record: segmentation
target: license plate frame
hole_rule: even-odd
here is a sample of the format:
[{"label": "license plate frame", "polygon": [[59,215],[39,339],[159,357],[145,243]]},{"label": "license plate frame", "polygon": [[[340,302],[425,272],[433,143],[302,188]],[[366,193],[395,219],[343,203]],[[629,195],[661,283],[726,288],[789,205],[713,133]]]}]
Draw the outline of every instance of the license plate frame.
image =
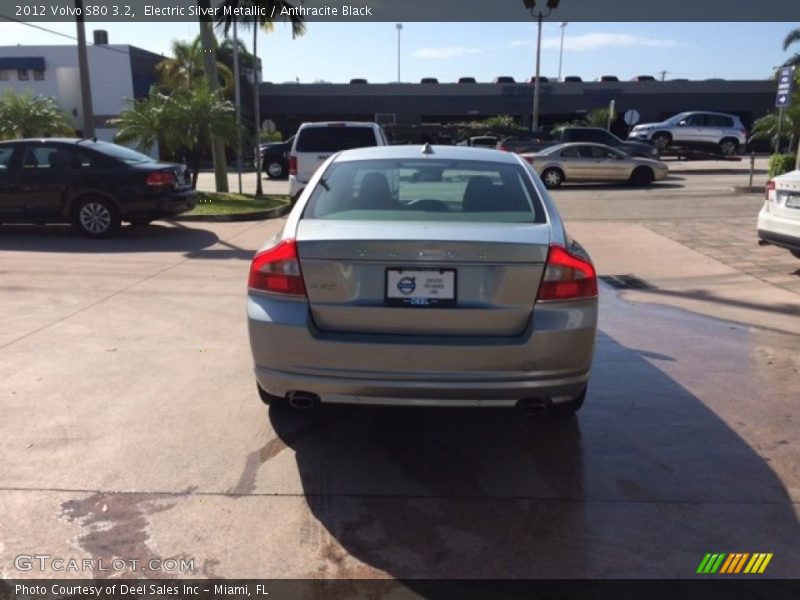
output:
[{"label": "license plate frame", "polygon": [[385,270],[384,300],[387,306],[415,308],[451,308],[457,306],[457,270],[453,268],[421,267],[392,267]]}]

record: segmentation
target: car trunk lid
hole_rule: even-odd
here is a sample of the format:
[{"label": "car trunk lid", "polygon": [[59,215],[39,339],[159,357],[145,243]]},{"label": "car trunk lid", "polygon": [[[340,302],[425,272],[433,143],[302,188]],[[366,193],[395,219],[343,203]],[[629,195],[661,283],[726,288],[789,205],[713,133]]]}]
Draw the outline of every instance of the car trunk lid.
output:
[{"label": "car trunk lid", "polygon": [[548,254],[550,233],[548,224],[520,223],[445,223],[413,222],[395,223],[383,221],[337,221],[305,219],[299,222],[296,235],[298,254],[314,323],[320,330],[355,333],[458,336],[518,336],[525,331],[530,320]]}]

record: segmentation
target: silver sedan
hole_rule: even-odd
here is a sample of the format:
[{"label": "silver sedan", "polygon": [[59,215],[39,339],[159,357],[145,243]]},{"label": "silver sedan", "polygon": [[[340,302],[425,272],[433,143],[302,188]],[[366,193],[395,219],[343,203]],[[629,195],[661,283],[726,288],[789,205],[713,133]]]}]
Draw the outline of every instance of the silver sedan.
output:
[{"label": "silver sedan", "polygon": [[344,151],[328,159],[315,174],[288,217],[283,231],[255,255],[250,268],[247,310],[250,341],[259,393],[265,402],[305,409],[321,402],[426,406],[525,406],[529,411],[571,414],[583,404],[592,361],[597,322],[598,294],[596,272],[584,249],[568,235],[551,198],[532,168],[516,154],[481,149],[426,145],[377,147]]},{"label": "silver sedan", "polygon": [[666,178],[669,172],[668,166],[661,161],[639,157],[633,157],[618,150],[601,144],[583,143],[567,143],[550,147],[538,153],[523,155],[541,177],[548,188],[557,188],[565,182],[629,182],[635,185],[646,185],[654,181]]}]

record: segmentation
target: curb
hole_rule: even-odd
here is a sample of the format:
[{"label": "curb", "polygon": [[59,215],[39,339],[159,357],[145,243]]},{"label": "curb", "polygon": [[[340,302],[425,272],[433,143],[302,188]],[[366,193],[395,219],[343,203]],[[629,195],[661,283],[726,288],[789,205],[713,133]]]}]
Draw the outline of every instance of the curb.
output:
[{"label": "curb", "polygon": [[220,215],[189,215],[185,216],[179,215],[166,220],[172,221],[205,222],[230,222],[257,221],[281,217],[291,211],[291,204],[287,204],[269,210],[243,213]]},{"label": "curb", "polygon": [[764,186],[734,186],[730,188],[733,193],[740,194],[755,194],[764,195]]}]

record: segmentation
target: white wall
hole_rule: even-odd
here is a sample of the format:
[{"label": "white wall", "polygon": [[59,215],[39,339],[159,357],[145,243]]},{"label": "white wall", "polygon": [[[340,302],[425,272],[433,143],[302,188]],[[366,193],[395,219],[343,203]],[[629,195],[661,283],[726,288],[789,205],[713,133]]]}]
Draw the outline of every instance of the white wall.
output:
[{"label": "white wall", "polygon": [[[9,81],[0,81],[0,93],[10,87],[21,93],[30,89],[34,94],[54,97],[60,106],[72,117],[77,128],[82,128],[82,110],[78,67],[77,46],[0,46],[0,57],[43,57],[45,62],[44,81],[35,81],[30,71],[28,81],[18,81],[16,71],[9,71]],[[126,99],[133,97],[133,87],[129,45],[114,45],[105,46],[88,46],[87,50],[91,83],[93,109],[96,116],[117,116],[128,104]]]}]

